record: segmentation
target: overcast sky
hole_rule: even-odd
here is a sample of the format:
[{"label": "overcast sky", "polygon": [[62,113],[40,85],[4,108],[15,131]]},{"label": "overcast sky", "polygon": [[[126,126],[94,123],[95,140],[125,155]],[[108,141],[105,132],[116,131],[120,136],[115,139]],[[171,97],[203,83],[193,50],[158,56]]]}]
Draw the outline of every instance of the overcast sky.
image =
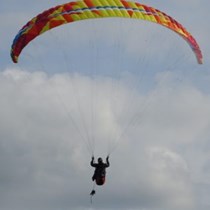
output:
[{"label": "overcast sky", "polygon": [[[32,42],[23,50],[18,64],[13,64],[10,58],[10,46],[19,29],[34,16],[51,7],[66,2],[58,0],[38,0],[34,1],[22,0],[0,0],[0,210],[62,210],[71,209],[86,210],[90,209],[109,210],[122,209],[131,210],[206,210],[210,208],[210,53],[209,0],[137,1],[152,6],[170,15],[183,24],[196,39],[200,46],[204,57],[204,63],[199,66],[191,49],[181,37],[169,30],[157,25],[142,21],[118,19],[83,21],[60,27],[44,34]],[[91,179],[93,171],[89,164],[93,151],[96,158],[100,156],[104,158],[109,154],[111,166],[107,170],[106,185],[96,188],[96,194],[91,205],[89,194],[93,186]]]}]

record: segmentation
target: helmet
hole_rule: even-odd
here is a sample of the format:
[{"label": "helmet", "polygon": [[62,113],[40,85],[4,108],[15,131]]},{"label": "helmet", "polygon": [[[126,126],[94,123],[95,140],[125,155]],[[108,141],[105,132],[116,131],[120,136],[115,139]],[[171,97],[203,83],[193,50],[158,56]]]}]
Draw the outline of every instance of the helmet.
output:
[{"label": "helmet", "polygon": [[98,163],[102,163],[103,161],[101,157],[98,158]]}]

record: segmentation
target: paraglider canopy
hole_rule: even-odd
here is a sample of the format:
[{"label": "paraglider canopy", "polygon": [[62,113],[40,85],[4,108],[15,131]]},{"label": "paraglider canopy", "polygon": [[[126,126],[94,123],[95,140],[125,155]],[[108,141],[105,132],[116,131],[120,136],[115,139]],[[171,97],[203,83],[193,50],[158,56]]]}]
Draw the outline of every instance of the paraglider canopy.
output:
[{"label": "paraglider canopy", "polygon": [[199,64],[202,64],[202,54],[200,48],[198,44],[194,38],[181,24],[171,17],[164,13],[152,7],[141,4],[137,2],[122,0],[109,0],[105,1],[99,0],[82,0],[80,1],[71,2],[61,5],[57,6],[45,11],[32,19],[24,26],[22,28],[16,36],[13,42],[11,50],[11,57],[13,62],[17,63],[19,55],[23,49],[28,43],[41,34],[55,27],[59,26],[63,24],[69,23],[86,19],[101,18],[115,17],[122,18],[128,18],[145,20],[153,22],[161,25],[166,27],[179,34],[190,46],[195,54],[196,57]]}]

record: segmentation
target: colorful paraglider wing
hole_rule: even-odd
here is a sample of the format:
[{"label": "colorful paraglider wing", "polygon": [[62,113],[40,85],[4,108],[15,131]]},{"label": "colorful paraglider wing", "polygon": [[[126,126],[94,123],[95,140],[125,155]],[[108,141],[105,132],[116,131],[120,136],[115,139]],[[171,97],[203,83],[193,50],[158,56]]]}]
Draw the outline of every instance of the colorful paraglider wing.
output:
[{"label": "colorful paraglider wing", "polygon": [[82,0],[80,1],[70,2],[47,10],[35,17],[24,26],[23,27],[16,36],[13,42],[11,50],[11,54],[12,60],[16,63],[18,62],[18,58],[23,48],[32,40],[41,34],[55,27],[59,26],[63,24],[86,19],[97,18],[115,17],[130,18],[145,20],[157,23],[170,29],[177,33],[186,40],[194,52],[198,62],[200,65],[202,62],[202,54],[198,44],[191,34],[179,23],[171,17],[160,11],[156,9],[136,2],[123,0]]}]

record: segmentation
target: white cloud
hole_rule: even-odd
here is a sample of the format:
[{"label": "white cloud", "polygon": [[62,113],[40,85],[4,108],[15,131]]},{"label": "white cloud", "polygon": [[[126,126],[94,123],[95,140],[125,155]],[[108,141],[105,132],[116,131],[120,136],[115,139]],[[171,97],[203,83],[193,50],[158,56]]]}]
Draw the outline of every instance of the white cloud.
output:
[{"label": "white cloud", "polygon": [[150,175],[150,182],[155,191],[159,192],[160,195],[162,191],[165,201],[165,205],[170,209],[192,209],[194,204],[193,202],[194,198],[193,197],[192,184],[190,181],[190,173],[187,164],[183,158],[178,154],[173,152],[168,149],[164,148],[153,147],[148,150],[149,155],[150,159],[149,163],[149,167],[151,167]]},{"label": "white cloud", "polygon": [[[87,137],[86,128],[91,137],[91,130],[94,125],[96,143],[96,155],[106,156],[106,147],[109,139],[114,142],[116,138],[125,126],[125,120],[135,113],[139,113],[139,107],[134,106],[132,112],[125,109],[129,107],[125,103],[131,95],[130,89],[122,83],[118,85],[114,95],[118,98],[112,98],[116,103],[110,101],[110,81],[102,77],[94,81],[87,77],[76,75],[59,74],[49,77],[44,73],[40,72],[31,73],[13,69],[2,72],[0,76],[1,113],[1,169],[1,189],[7,189],[7,195],[4,191],[0,192],[3,198],[11,198],[17,206],[23,209],[31,206],[51,208],[55,201],[59,205],[63,205],[63,208],[87,205],[86,197],[91,187],[91,175],[92,171],[89,167],[90,155],[87,151],[85,143],[80,135]],[[152,209],[156,207],[172,209],[192,209],[195,201],[194,199],[193,184],[190,180],[193,170],[190,169],[194,156],[187,156],[177,152],[184,145],[197,143],[199,134],[204,133],[209,121],[209,115],[205,115],[209,110],[209,99],[193,87],[181,85],[174,91],[167,81],[162,83],[143,113],[142,124],[129,124],[124,137],[120,140],[117,148],[111,156],[111,166],[108,170],[107,183],[101,190],[97,189],[96,204],[97,208],[105,208],[118,205],[123,209],[127,207]],[[88,123],[91,117],[91,100],[86,95],[90,96],[92,86],[97,90],[97,98],[95,98],[94,124],[92,125]],[[150,95],[136,96],[136,102],[147,101]],[[3,204],[5,208],[13,208],[6,199]],[[118,110],[119,104],[125,104],[124,108]],[[77,92],[72,91],[72,84]],[[22,198],[24,203],[17,202]],[[35,196],[37,201],[32,201]]]}]

